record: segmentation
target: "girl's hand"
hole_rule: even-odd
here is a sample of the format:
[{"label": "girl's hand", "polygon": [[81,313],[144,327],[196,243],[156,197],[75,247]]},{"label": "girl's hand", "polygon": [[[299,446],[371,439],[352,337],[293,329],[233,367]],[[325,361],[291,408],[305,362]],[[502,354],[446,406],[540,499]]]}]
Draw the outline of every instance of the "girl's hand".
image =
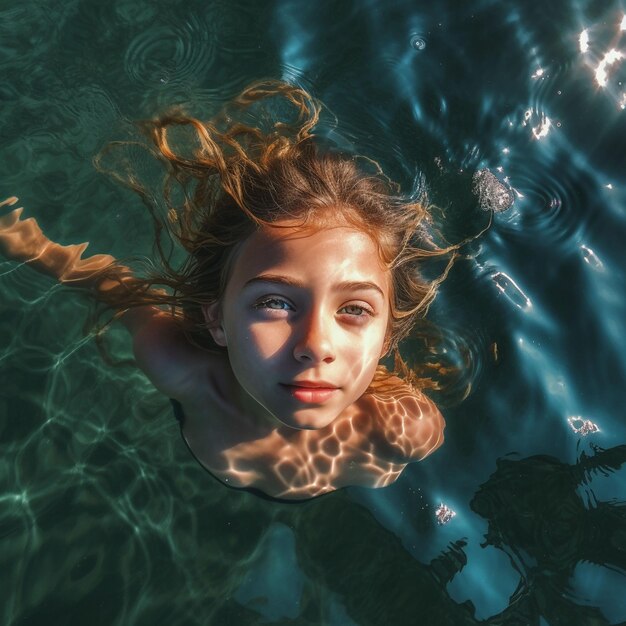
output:
[{"label": "girl's hand", "polygon": [[[12,260],[28,264],[39,272],[50,275],[60,281],[78,286],[89,286],[95,283],[100,271],[114,263],[114,256],[100,254],[82,259],[82,254],[88,246],[88,242],[73,245],[63,246],[49,240],[42,231],[34,218],[21,219],[23,208],[18,208],[0,218],[0,254]],[[15,196],[0,202],[0,207],[7,205],[12,206],[18,201]]]},{"label": "girl's hand", "polygon": [[[0,217],[0,253],[10,259],[23,262],[29,261],[39,256],[49,242],[43,234],[34,218],[23,220],[19,219],[24,208],[18,208],[4,216]],[[18,198],[10,197],[0,203],[0,207],[7,205],[11,206],[17,203]]]}]

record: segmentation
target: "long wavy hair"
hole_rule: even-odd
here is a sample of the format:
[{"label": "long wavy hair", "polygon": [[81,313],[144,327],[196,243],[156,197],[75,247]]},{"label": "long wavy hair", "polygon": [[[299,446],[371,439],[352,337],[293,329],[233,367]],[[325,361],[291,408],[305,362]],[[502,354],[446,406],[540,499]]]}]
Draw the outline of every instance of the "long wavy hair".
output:
[{"label": "long wavy hair", "polygon": [[[146,140],[141,145],[166,167],[161,206],[130,169],[110,169],[103,166],[104,155],[117,148],[128,146],[130,142],[112,142],[95,158],[96,166],[138,193],[151,213],[155,230],[155,246],[160,268],[149,276],[120,281],[118,287],[100,298],[120,315],[131,307],[148,305],[169,306],[191,342],[211,351],[227,350],[214,344],[202,313],[202,305],[219,301],[227,284],[231,262],[238,245],[257,229],[288,219],[306,228],[319,228],[331,224],[348,225],[368,234],[377,245],[381,260],[391,273],[390,314],[386,345],[388,357],[393,358],[393,372],[380,365],[368,392],[384,390],[392,375],[420,388],[429,386],[428,381],[407,367],[399,352],[399,343],[408,336],[418,320],[423,319],[457,254],[458,246],[438,246],[433,242],[430,210],[422,198],[400,196],[399,187],[385,176],[376,162],[357,155],[340,153],[312,134],[319,120],[321,104],[303,89],[280,81],[264,81],[249,86],[213,118],[205,122],[178,111],[138,124]],[[443,259],[443,268],[434,279],[425,279],[422,264],[433,257]],[[169,249],[162,240],[177,241],[187,254],[183,264],[172,263]],[[116,266],[106,272],[108,279],[116,275]]]}]

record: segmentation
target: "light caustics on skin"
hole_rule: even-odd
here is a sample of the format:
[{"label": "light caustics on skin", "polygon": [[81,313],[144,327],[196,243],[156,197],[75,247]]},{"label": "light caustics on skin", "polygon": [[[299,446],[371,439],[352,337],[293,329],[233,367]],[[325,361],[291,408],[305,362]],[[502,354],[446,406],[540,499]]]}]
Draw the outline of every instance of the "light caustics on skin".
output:
[{"label": "light caustics on skin", "polygon": [[[203,465],[231,487],[254,487],[278,498],[306,499],[349,485],[383,487],[394,481],[409,462],[423,458],[442,443],[443,419],[433,403],[400,379],[388,377],[389,389],[367,393],[383,353],[388,316],[388,270],[381,264],[375,242],[359,230],[342,226],[304,231],[284,221],[279,228],[263,228],[249,237],[240,249],[223,296],[219,324],[214,336],[227,349],[235,396],[242,399],[242,406],[234,408],[233,419],[239,425],[225,433],[226,439],[215,448],[208,426],[185,424],[183,430],[192,451]],[[334,390],[317,394],[296,387],[304,381]]]},{"label": "light caustics on skin", "polygon": [[[242,330],[241,345],[250,347],[253,325],[265,320],[259,332],[259,350],[248,384],[263,378],[269,380],[269,388],[259,387],[258,392],[279,394],[278,387],[284,382],[328,379],[341,385],[336,394],[340,400],[309,397],[305,392],[291,401],[288,394],[281,395],[274,409],[301,426],[291,427],[277,420],[269,422],[232,400],[213,398],[215,411],[203,404],[199,412],[187,411],[183,432],[190,448],[200,463],[230,486],[253,486],[272,496],[297,499],[310,498],[351,484],[382,488],[395,480],[407,464],[427,456],[443,442],[443,418],[431,400],[398,378],[388,378],[392,390],[366,394],[382,352],[387,317],[363,326],[362,322],[346,321],[346,304],[360,310],[357,301],[375,297],[363,293],[363,266],[379,263],[374,243],[368,248],[359,232],[321,233],[316,236],[289,238],[290,243],[270,251],[261,239],[265,262],[284,269],[289,257],[289,245],[295,246],[292,257],[303,272],[305,291],[312,285],[318,305],[285,322],[280,308],[278,318],[252,312],[250,325]],[[94,276],[112,262],[108,255],[80,258],[87,245],[61,246],[46,238],[33,218],[20,220],[21,208],[0,218],[0,252],[15,260],[28,263],[66,283],[93,283]],[[319,336],[318,329],[311,335],[312,312],[330,298],[333,303],[327,318],[333,341],[312,339]],[[342,267],[338,280],[357,280],[360,297],[327,291],[334,284],[332,268]],[[114,289],[133,276],[120,266],[118,277],[98,282],[99,291]],[[206,412],[219,413],[223,426],[219,428],[206,416]],[[301,325],[301,319],[310,320],[293,336],[289,329]],[[251,260],[259,264],[258,250],[252,250]],[[308,297],[293,292],[293,303]],[[221,376],[228,378],[229,367],[224,367]],[[2,204],[15,205],[15,197]],[[346,263],[338,263],[337,253]]]},{"label": "light caustics on skin", "polygon": [[285,427],[276,429],[262,440],[254,440],[238,444],[222,453],[228,466],[215,473],[228,484],[236,487],[255,486],[262,480],[263,490],[277,497],[299,499],[314,497],[345,486],[384,487],[395,481],[406,466],[408,459],[419,460],[434,451],[443,441],[443,419],[432,403],[424,397],[419,402],[412,391],[403,397],[387,397],[382,394],[367,394],[346,413],[323,430],[296,430]]},{"label": "light caustics on skin", "polygon": [[[288,223],[282,223],[280,227],[262,229],[249,237],[241,247],[221,300],[220,325],[214,336],[227,350],[232,371],[240,386],[258,404],[250,406],[253,412],[260,405],[283,424],[297,428],[324,428],[363,394],[370,384],[383,351],[388,315],[388,273],[379,260],[376,244],[363,232],[343,227],[316,229],[306,232]],[[316,384],[330,389],[321,405],[310,404],[314,392],[298,389],[300,383]]]}]

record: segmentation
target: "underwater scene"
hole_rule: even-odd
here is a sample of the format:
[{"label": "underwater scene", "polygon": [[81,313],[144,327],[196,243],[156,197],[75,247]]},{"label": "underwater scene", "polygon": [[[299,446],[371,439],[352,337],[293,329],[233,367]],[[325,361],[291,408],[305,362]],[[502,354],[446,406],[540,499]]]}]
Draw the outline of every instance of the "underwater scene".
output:
[{"label": "underwater scene", "polygon": [[90,253],[151,257],[153,237],[151,220],[140,199],[95,169],[93,159],[109,142],[128,137],[134,123],[176,107],[207,119],[254,80],[281,79],[306,88],[326,106],[316,133],[340,149],[374,159],[405,193],[426,189],[442,235],[451,243],[468,240],[427,315],[438,334],[436,358],[417,334],[402,345],[405,356],[448,378],[445,389],[428,391],[446,418],[445,444],[430,457],[408,466],[394,485],[380,489],[350,487],[298,504],[282,504],[223,487],[190,456],[168,401],[135,366],[127,333],[114,324],[101,337],[91,323],[94,306],[86,295],[0,257],[0,623],[8,625],[413,626],[595,626],[626,624],[626,2],[610,0],[443,0],[184,0],[0,0],[0,201],[14,195],[53,240],[66,244],[90,241]]}]

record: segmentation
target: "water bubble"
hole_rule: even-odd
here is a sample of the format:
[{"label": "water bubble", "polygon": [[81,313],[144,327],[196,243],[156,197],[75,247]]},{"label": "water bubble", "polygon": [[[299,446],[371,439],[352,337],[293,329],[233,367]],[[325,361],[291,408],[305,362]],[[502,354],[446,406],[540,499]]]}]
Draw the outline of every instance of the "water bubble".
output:
[{"label": "water bubble", "polygon": [[500,180],[487,168],[476,171],[473,177],[473,191],[478,197],[478,201],[481,208],[486,211],[502,212],[510,208],[513,204],[515,198],[511,187]]},{"label": "water bubble", "polygon": [[426,46],[426,41],[421,35],[417,34],[412,34],[410,41],[410,46],[416,50],[424,50]]}]

